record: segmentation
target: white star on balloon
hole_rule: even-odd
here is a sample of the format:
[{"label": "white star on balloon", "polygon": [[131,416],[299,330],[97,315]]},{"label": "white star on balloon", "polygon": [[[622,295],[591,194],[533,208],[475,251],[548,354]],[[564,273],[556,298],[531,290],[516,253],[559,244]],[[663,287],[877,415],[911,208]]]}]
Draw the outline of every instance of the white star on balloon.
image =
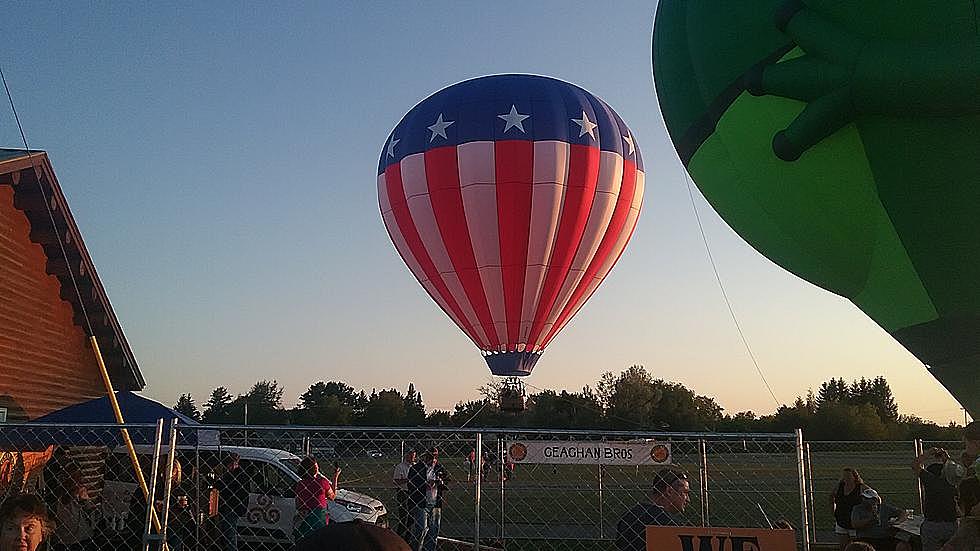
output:
[{"label": "white star on balloon", "polygon": [[629,155],[633,155],[635,151],[634,141],[633,140],[631,134],[622,135],[624,140],[628,145],[629,151]]},{"label": "white star on balloon", "polygon": [[394,149],[397,144],[400,140],[401,139],[395,139],[393,137],[389,143],[387,150],[387,155],[393,157],[394,157]]},{"label": "white star on balloon", "polygon": [[456,121],[443,121],[443,115],[440,113],[436,122],[432,125],[427,127],[433,133],[430,137],[430,144],[437,135],[442,137],[444,139],[448,139],[446,133],[446,129]]},{"label": "white star on balloon", "polygon": [[593,139],[597,139],[594,134],[594,130],[598,125],[590,121],[585,112],[583,110],[581,119],[570,119],[574,122],[580,126],[580,132],[579,137],[589,134]]},{"label": "white star on balloon", "polygon": [[515,105],[513,103],[509,113],[496,115],[500,118],[507,122],[503,131],[505,134],[511,127],[517,127],[522,133],[526,133],[523,124],[524,120],[530,117],[530,115],[523,115],[518,112]]}]

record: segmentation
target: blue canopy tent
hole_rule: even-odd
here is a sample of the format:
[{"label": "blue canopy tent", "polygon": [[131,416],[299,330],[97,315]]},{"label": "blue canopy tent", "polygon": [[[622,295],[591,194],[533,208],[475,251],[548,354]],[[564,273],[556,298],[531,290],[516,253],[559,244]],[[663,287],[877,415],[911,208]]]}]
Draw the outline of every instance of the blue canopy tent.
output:
[{"label": "blue canopy tent", "polygon": [[[101,446],[121,445],[123,441],[119,430],[111,427],[92,427],[79,425],[115,424],[116,420],[108,395],[57,410],[26,424],[14,425],[0,425],[0,449],[42,449],[50,445]],[[129,391],[116,391],[116,397],[131,439],[135,445],[145,445],[154,443],[155,427],[132,427],[128,425],[155,425],[160,418],[165,420],[164,444],[166,445],[170,427],[175,419],[178,424],[178,445],[218,446],[218,435],[216,430],[193,430],[199,423],[193,419],[161,403]]]}]

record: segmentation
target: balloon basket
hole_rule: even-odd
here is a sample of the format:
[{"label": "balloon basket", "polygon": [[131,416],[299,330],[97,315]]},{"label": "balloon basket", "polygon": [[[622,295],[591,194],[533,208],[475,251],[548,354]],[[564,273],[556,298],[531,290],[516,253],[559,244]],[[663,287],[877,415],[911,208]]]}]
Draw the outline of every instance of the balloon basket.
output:
[{"label": "balloon basket", "polygon": [[499,409],[504,412],[518,413],[527,410],[526,391],[524,383],[517,377],[508,377],[503,379],[498,397],[499,403]]}]

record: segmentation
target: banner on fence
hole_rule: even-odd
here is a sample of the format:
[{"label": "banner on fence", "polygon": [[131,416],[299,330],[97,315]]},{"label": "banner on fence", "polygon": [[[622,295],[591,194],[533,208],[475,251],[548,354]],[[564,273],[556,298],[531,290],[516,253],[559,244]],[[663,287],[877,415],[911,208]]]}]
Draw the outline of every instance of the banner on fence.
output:
[{"label": "banner on fence", "polygon": [[646,551],[797,551],[794,530],[778,530],[714,527],[661,527],[647,526],[646,531]]},{"label": "banner on fence", "polygon": [[509,441],[507,448],[507,455],[510,462],[517,464],[572,464],[595,465],[599,464],[610,465],[671,465],[670,444],[661,442],[603,442],[581,441],[522,441]]}]

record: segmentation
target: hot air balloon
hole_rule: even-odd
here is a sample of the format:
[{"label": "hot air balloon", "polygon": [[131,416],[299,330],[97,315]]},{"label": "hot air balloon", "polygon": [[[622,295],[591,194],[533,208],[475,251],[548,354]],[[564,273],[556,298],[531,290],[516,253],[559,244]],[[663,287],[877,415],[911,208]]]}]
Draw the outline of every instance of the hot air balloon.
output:
[{"label": "hot air balloon", "polygon": [[706,198],[731,227],[756,249],[792,273],[851,300],[927,366],[929,370],[975,418],[980,411],[980,157],[980,43],[977,15],[973,1],[919,2],[864,1],[860,2],[790,1],[696,2],[665,0],[658,5],[653,40],[654,81],[667,128],[683,163]]},{"label": "hot air balloon", "polygon": [[458,83],[433,94],[410,110],[391,132],[382,149],[378,171],[379,204],[385,226],[399,254],[426,291],[481,351],[493,375],[513,378],[529,375],[546,346],[590,297],[621,255],[635,227],[643,195],[644,172],[639,150],[628,127],[606,103],[581,88],[559,80],[541,76],[512,74],[482,77]]}]

